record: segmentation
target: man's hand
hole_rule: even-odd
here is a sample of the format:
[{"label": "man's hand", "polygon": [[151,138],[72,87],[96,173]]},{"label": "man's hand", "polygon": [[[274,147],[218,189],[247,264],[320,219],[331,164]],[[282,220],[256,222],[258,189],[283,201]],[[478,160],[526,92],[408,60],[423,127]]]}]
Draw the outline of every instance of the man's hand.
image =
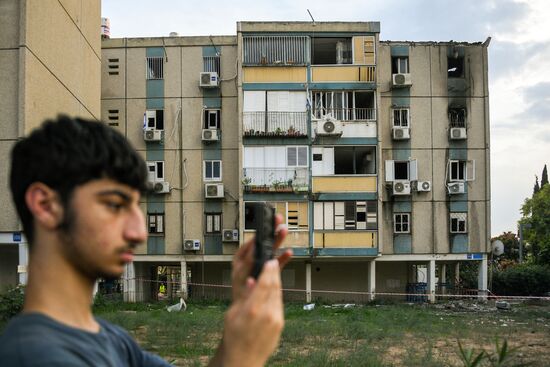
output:
[{"label": "man's hand", "polygon": [[[252,270],[254,259],[254,237],[252,239],[246,242],[237,252],[234,257],[232,268],[232,286],[233,302],[238,301],[242,296],[248,292],[247,280],[250,276]],[[276,215],[276,236],[273,248],[273,252],[276,253],[276,251],[281,245],[288,232],[287,228],[281,225],[282,221],[282,216],[279,214]],[[291,250],[287,250],[279,255],[277,259],[281,270],[288,262],[292,255]]]}]

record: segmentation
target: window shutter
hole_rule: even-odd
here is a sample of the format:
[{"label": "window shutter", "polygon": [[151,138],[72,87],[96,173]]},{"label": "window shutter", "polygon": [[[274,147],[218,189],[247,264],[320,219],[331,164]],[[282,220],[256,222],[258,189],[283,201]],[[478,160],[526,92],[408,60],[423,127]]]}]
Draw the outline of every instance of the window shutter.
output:
[{"label": "window shutter", "polygon": [[297,164],[299,166],[303,166],[307,167],[308,165],[308,156],[307,151],[308,153],[308,148],[306,147],[299,147],[297,148],[298,152],[298,157]]},{"label": "window shutter", "polygon": [[417,160],[415,159],[413,159],[409,161],[409,180],[412,181],[417,181],[418,179],[418,175]]},{"label": "window shutter", "polygon": [[466,181],[474,181],[475,179],[475,160],[470,160],[466,162]]},{"label": "window shutter", "polygon": [[296,147],[287,147],[287,166],[292,167],[297,166],[297,151]]},{"label": "window shutter", "polygon": [[324,224],[323,226],[324,221],[324,217],[323,202],[314,202],[314,229],[317,230],[323,230],[324,228]]},{"label": "window shutter", "polygon": [[261,112],[265,111],[265,91],[244,91],[243,100],[243,112],[256,112],[261,111]]},{"label": "window shutter", "polygon": [[394,181],[394,160],[386,160],[385,163],[385,181],[388,182]]}]

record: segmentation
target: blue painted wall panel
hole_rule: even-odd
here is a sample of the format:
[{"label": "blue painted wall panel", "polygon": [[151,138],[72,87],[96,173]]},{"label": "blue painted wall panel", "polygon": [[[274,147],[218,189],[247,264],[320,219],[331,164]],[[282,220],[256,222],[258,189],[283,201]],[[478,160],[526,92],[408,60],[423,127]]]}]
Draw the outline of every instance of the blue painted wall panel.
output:
[{"label": "blue painted wall panel", "polygon": [[390,47],[391,56],[408,56],[409,54],[409,46],[407,45],[394,45]]},{"label": "blue painted wall panel", "polygon": [[466,234],[458,234],[454,235],[451,235],[451,252],[454,253],[463,253],[468,252],[468,235]]},{"label": "blue painted wall panel", "polygon": [[409,234],[400,234],[398,235],[394,235],[394,239],[393,243],[394,251],[397,254],[405,254],[412,253],[412,242],[411,235]]}]

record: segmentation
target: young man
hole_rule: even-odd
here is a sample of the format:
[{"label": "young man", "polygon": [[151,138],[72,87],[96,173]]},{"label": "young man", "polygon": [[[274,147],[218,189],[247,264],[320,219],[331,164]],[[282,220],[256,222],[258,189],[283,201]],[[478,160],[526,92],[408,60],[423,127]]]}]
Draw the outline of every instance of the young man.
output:
[{"label": "young man", "polygon": [[[0,365],[6,366],[167,366],[161,358],[141,350],[125,331],[92,315],[91,308],[93,288],[96,279],[121,277],[125,264],[132,262],[134,249],[147,238],[144,216],[139,206],[140,194],[146,191],[147,175],[145,163],[122,136],[102,123],[60,116],[57,121],[48,121],[14,146],[10,182],[14,201],[29,243],[30,257],[24,309],[21,315],[10,321],[0,339]],[[222,342],[210,364],[214,366],[262,366],[277,346],[284,322],[280,276],[280,269],[290,259],[290,252],[286,252],[277,259],[267,262],[257,282],[250,276],[253,259],[253,243],[249,242],[240,248],[233,261],[233,302],[225,316]],[[284,228],[277,233],[276,248],[280,245],[287,232]]]}]

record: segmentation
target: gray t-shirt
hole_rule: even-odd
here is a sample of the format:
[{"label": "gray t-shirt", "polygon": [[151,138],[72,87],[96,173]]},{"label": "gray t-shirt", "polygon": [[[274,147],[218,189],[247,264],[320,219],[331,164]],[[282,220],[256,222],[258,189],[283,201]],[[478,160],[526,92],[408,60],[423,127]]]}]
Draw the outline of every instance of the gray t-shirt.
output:
[{"label": "gray t-shirt", "polygon": [[147,366],[171,366],[159,357],[142,350],[126,331],[101,319],[96,319],[100,326],[100,332],[94,333],[85,331],[62,324],[42,314],[36,313],[30,313],[17,316],[9,322],[0,339],[0,366],[19,367],[41,366],[45,367],[58,366],[88,366],[92,367]]}]

